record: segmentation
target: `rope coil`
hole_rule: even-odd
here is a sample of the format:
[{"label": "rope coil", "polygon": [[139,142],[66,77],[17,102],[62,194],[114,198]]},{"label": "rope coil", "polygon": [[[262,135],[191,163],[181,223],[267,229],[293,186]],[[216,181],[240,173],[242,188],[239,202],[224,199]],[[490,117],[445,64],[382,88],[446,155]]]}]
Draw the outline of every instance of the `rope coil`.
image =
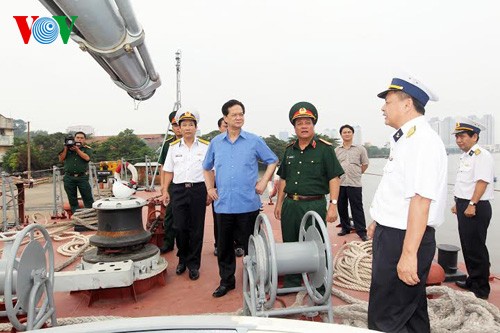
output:
[{"label": "rope coil", "polygon": [[353,290],[369,292],[371,280],[372,254],[372,240],[364,242],[362,241],[354,241],[344,244],[340,249],[334,259],[334,265],[333,284],[340,287]]}]

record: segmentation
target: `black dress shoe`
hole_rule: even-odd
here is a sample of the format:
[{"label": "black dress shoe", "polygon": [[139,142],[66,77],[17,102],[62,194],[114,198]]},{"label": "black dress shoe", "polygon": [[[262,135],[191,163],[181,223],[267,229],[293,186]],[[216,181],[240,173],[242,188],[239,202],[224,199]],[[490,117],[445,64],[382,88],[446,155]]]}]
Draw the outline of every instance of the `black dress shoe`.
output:
[{"label": "black dress shoe", "polygon": [[364,235],[360,236],[360,237],[363,242],[369,241],[368,240],[370,239],[366,236],[368,235]]},{"label": "black dress shoe", "polygon": [[235,289],[235,285],[225,286],[221,285],[213,292],[212,296],[217,298],[225,295],[231,290]]},{"label": "black dress shoe", "polygon": [[343,230],[340,232],[336,234],[339,236],[344,236],[350,233],[350,232]]},{"label": "black dress shoe", "polygon": [[458,287],[466,290],[470,290],[470,287],[468,286],[466,281],[456,281],[455,283]]},{"label": "black dress shoe", "polygon": [[197,269],[190,269],[189,272],[189,278],[192,280],[197,280],[199,277],[199,270]]},{"label": "black dress shoe", "polygon": [[186,264],[182,263],[179,263],[177,266],[176,270],[176,274],[179,275],[183,273],[186,269]]},{"label": "black dress shoe", "polygon": [[475,292],[474,293],[476,297],[484,300],[488,300],[488,295],[481,295]]}]

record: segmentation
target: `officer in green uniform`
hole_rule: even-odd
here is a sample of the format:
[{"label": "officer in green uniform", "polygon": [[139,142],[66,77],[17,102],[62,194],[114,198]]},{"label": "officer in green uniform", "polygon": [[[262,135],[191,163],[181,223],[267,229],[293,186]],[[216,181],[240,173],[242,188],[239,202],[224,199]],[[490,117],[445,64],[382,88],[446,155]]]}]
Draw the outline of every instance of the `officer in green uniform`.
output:
[{"label": "officer in green uniform", "polygon": [[[281,221],[282,238],[284,242],[298,242],[300,221],[305,213],[312,210],[318,213],[324,221],[333,222],[337,219],[337,201],[340,183],[340,177],[344,172],[336,156],[332,144],[315,136],[314,127],[318,118],[317,108],[309,102],[299,102],[292,107],[289,114],[289,118],[295,130],[297,137],[296,141],[287,146],[278,173],[280,180],[277,203],[275,207],[275,217]],[[297,287],[301,285],[301,275],[286,275],[284,281],[284,288]],[[326,194],[330,194],[330,201],[327,209]]]},{"label": "officer in green uniform", "polygon": [[65,145],[63,149],[59,154],[59,161],[64,163],[64,171],[65,173],[63,178],[64,188],[66,192],[72,213],[74,213],[79,207],[77,195],[78,189],[81,195],[85,208],[91,208],[94,201],[91,187],[89,183],[88,164],[92,156],[92,150],[89,146],[85,145],[86,135],[82,132],[76,132],[74,138],[74,143]]},{"label": "officer in green uniform", "polygon": [[[173,216],[172,207],[169,202],[166,208],[164,222],[164,228],[165,232],[162,246],[160,249],[161,253],[166,253],[171,251],[174,249],[175,239],[175,233],[173,227]],[[174,135],[169,138],[165,141],[159,158],[158,163],[163,166],[171,143],[176,140],[181,138],[182,136],[180,128],[175,119],[176,111],[172,111],[169,116],[169,119]],[[162,171],[161,180],[161,187],[163,190],[164,178],[164,174]],[[171,196],[171,189],[170,186],[168,190]]]}]

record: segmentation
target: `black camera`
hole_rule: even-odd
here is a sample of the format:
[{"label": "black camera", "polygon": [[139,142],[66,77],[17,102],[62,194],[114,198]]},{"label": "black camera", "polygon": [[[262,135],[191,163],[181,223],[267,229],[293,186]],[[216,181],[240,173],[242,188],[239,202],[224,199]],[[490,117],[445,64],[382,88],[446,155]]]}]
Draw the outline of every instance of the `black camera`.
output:
[{"label": "black camera", "polygon": [[69,148],[74,146],[81,147],[81,142],[76,142],[74,136],[70,135],[66,137],[64,142],[65,146],[67,146]]}]

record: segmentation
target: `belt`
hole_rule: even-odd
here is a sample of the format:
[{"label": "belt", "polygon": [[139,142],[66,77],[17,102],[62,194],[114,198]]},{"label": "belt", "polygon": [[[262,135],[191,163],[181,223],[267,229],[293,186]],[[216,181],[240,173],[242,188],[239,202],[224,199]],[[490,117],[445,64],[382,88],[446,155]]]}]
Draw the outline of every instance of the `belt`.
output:
[{"label": "belt", "polygon": [[304,195],[290,194],[287,193],[286,196],[291,199],[295,201],[312,201],[317,200],[324,199],[324,195],[305,196]]},{"label": "belt", "polygon": [[68,173],[68,175],[74,177],[78,177],[88,175],[88,172],[84,172],[82,173]]},{"label": "belt", "polygon": [[203,184],[203,185],[206,183],[202,182],[193,183],[191,182],[185,182],[187,183],[182,183],[176,184],[174,183],[175,186],[183,187],[185,188],[189,188],[201,185]]},{"label": "belt", "polygon": [[[467,201],[468,203],[470,200],[471,199],[466,199],[460,198],[455,196],[454,198],[455,202],[459,202],[459,201],[463,202]],[[479,200],[479,202],[486,202],[490,200],[488,200]]]}]

